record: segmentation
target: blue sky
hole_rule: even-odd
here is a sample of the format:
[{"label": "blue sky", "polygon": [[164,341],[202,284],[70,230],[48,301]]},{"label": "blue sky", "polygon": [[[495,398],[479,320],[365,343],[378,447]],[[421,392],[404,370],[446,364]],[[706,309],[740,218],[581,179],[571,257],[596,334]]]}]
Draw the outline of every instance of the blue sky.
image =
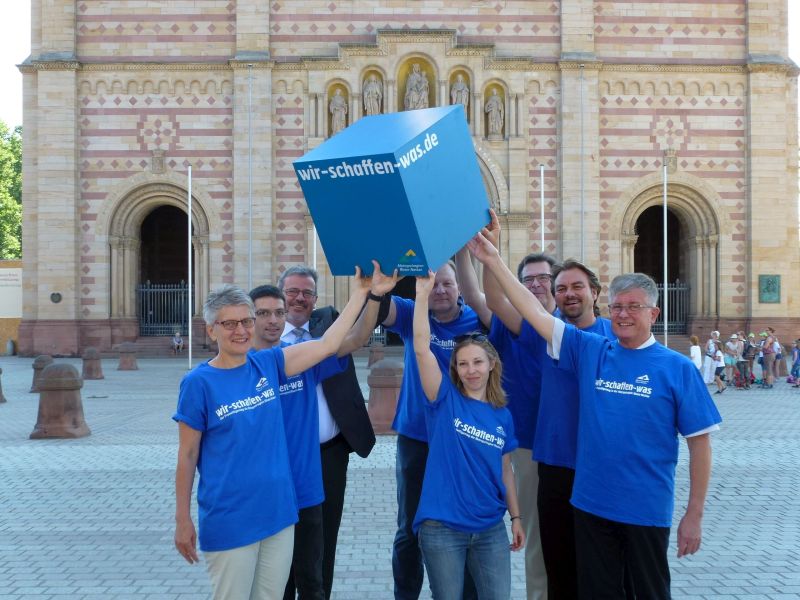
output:
[{"label": "blue sky", "polygon": [[[11,127],[22,123],[22,77],[15,65],[21,63],[30,53],[30,0],[16,0],[12,3],[6,0],[3,12],[3,17],[0,21],[0,91],[0,118]],[[800,64],[800,1],[789,0],[790,33],[789,38],[789,53],[796,63]]]}]

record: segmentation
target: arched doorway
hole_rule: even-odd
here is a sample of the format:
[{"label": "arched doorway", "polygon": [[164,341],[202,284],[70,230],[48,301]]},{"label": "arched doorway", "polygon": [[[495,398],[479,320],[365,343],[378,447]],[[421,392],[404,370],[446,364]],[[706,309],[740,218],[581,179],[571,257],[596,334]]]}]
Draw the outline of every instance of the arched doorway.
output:
[{"label": "arched doorway", "polygon": [[142,221],[140,232],[141,247],[140,256],[139,283],[137,287],[137,313],[140,336],[167,336],[179,331],[184,335],[188,335],[188,269],[187,240],[188,236],[186,213],[176,206],[164,205],[152,210]]},{"label": "arched doorway", "polygon": [[[680,172],[671,175],[667,190],[668,224],[669,281],[672,287],[676,281],[688,288],[685,301],[687,318],[691,321],[698,318],[718,317],[718,245],[720,226],[714,206],[719,200],[714,190],[692,176]],[[621,230],[621,260],[622,272],[640,270],[649,274],[658,282],[663,282],[663,190],[660,172],[643,178],[632,187],[619,203]],[[670,305],[677,306],[678,302],[670,301]],[[671,307],[670,318],[674,314]]]},{"label": "arched doorway", "polygon": [[[110,311],[112,319],[127,323],[125,327],[137,327],[136,335],[141,335],[143,331],[137,324],[141,315],[141,299],[137,294],[139,287],[147,281],[179,285],[181,280],[188,281],[187,261],[187,191],[177,183],[165,182],[143,182],[123,193],[108,211],[107,223],[110,252]],[[205,203],[193,195],[192,214],[193,288],[201,292],[208,289],[209,273],[209,214],[205,208],[212,203],[204,197]],[[198,315],[204,298],[202,292],[193,296],[193,316]],[[168,335],[168,333],[149,333],[146,335]],[[169,329],[174,325],[169,322],[164,328]],[[174,317],[167,317],[168,322]]]},{"label": "arched doorway", "polygon": [[[635,229],[637,238],[634,249],[634,270],[648,275],[653,278],[656,282],[663,283],[664,275],[664,243],[663,210],[662,206],[651,206],[643,211],[636,221]],[[668,259],[667,263],[668,271],[667,281],[686,280],[686,273],[685,266],[681,264],[681,255],[680,248],[684,245],[683,234],[679,219],[672,210],[667,210],[667,217],[668,242],[667,249]]]},{"label": "arched doorway", "polygon": [[672,210],[667,209],[667,242],[666,281],[665,283],[664,238],[664,211],[662,206],[650,206],[642,212],[636,221],[636,232],[637,238],[634,249],[634,270],[648,275],[654,279],[659,287],[660,294],[659,305],[662,311],[653,329],[657,333],[662,333],[664,328],[664,293],[668,294],[668,324],[670,333],[685,333],[689,317],[689,287],[686,283],[687,278],[686,257],[686,247],[680,220]]}]

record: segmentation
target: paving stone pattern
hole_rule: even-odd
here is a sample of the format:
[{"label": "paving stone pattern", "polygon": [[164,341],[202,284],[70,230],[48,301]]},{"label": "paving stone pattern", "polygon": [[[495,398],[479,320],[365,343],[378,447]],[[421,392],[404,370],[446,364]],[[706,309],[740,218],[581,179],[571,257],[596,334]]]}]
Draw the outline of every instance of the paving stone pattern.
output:
[{"label": "paving stone pattern", "polygon": [[[31,359],[0,357],[6,404],[0,405],[0,600],[133,599],[207,599],[210,588],[203,564],[188,566],[173,549],[173,480],[177,442],[176,425],[170,420],[186,361],[178,359],[141,359],[139,371],[119,372],[113,360],[104,361],[105,380],[85,382],[82,392],[85,416],[93,435],[79,440],[28,440],[36,421],[38,394],[28,393],[32,374]],[[781,382],[772,390],[733,391],[715,397],[725,420],[721,431],[714,435],[714,470],[704,522],[704,542],[700,554],[673,563],[673,597],[684,599],[800,599],[800,391]],[[337,560],[333,600],[392,599],[391,548],[395,524],[394,437],[381,437],[368,460],[353,456]],[[678,470],[675,526],[671,546],[688,489],[686,454],[683,450]],[[521,556],[515,554],[512,563],[512,598],[525,598]],[[360,358],[359,375],[366,382],[365,360]],[[80,367],[79,360],[59,359]]]}]

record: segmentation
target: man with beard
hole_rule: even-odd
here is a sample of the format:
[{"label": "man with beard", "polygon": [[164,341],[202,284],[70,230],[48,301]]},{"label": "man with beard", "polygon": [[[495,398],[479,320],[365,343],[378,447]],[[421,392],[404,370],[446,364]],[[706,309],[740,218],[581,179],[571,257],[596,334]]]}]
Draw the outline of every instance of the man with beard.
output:
[{"label": "man with beard", "polygon": [[[381,297],[373,293],[384,285],[391,290],[397,279],[384,277],[376,263],[371,289],[364,312],[349,336],[350,344],[341,348],[338,357],[345,357],[346,365],[342,372],[331,376],[316,385],[318,437],[313,440],[319,444],[324,500],[318,510],[302,511],[297,529],[312,537],[297,540],[293,565],[299,565],[300,572],[295,571],[294,576],[301,599],[330,598],[332,587],[337,538],[342,515],[350,451],[354,451],[362,457],[367,457],[375,443],[375,438],[351,358],[347,353],[363,345],[375,325]],[[296,266],[288,268],[279,279],[278,287],[286,297],[285,324],[281,331],[280,339],[288,345],[320,337],[339,315],[331,305],[314,311],[317,295],[317,272],[308,266]],[[268,339],[274,338],[277,324],[258,323],[256,336],[267,335]],[[317,582],[309,582],[303,579],[309,572],[313,578],[321,559],[321,590]],[[290,576],[285,596],[286,600],[295,598],[295,582]],[[269,309],[256,301],[256,311]],[[307,584],[309,592],[303,589]]]},{"label": "man with beard", "polygon": [[[547,571],[549,600],[573,599],[578,596],[573,508],[570,502],[574,483],[578,425],[579,399],[578,378],[572,373],[561,369],[547,354],[547,342],[525,321],[520,336],[521,343],[535,355],[541,366],[541,391],[532,458],[538,463],[539,484],[537,502],[544,559]],[[562,320],[581,330],[595,333],[611,340],[615,339],[609,319],[596,317],[596,303],[601,287],[596,274],[580,262],[569,259],[554,268],[555,298]]]}]

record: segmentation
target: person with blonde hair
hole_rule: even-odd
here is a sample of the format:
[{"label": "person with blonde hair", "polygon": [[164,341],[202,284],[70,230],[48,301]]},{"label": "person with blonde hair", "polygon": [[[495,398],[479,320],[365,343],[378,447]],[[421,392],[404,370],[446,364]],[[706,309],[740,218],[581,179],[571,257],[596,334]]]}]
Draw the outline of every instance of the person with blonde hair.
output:
[{"label": "person with blonde hair", "polygon": [[698,370],[702,370],[702,352],[699,343],[699,337],[693,334],[690,338],[691,345],[690,346],[690,359],[697,368]]},{"label": "person with blonde hair", "polygon": [[511,549],[517,551],[525,545],[525,535],[521,523],[510,453],[516,446],[513,422],[501,384],[503,364],[484,333],[472,333],[456,337],[447,375],[443,373],[430,346],[431,332],[427,301],[435,282],[432,271],[428,276],[417,278],[413,322],[413,346],[425,399],[429,449],[420,500],[413,523],[427,571],[433,597],[439,600],[460,600],[464,591],[465,567],[473,579],[478,600],[508,600],[510,596],[510,561],[509,542],[503,517],[507,510],[510,514],[512,535]]}]

